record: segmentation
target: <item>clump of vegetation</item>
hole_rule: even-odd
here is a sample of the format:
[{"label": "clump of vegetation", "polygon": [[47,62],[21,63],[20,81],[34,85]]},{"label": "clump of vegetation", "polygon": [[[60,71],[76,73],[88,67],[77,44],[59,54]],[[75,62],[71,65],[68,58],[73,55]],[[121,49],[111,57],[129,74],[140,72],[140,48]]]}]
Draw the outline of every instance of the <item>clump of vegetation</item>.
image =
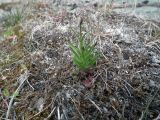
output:
[{"label": "clump of vegetation", "polygon": [[87,70],[95,65],[98,58],[98,55],[95,49],[95,45],[96,45],[95,43],[87,42],[86,43],[85,38],[86,34],[82,35],[81,28],[81,24],[80,27],[80,33],[79,42],[76,44],[72,43],[71,42],[69,46],[72,52],[73,59],[73,63],[76,65],[79,70],[83,70],[83,71]]},{"label": "clump of vegetation", "polygon": [[6,29],[7,30],[3,32],[3,37],[5,38],[9,36],[12,36],[14,34],[14,30],[13,27],[9,27]]},{"label": "clump of vegetation", "polygon": [[[19,26],[19,22],[20,22],[23,16],[24,10],[22,9],[15,9],[13,10],[12,10],[8,13],[3,15],[1,19],[2,24],[4,29],[3,30],[2,34],[0,34],[4,37],[1,39],[5,39],[11,36],[15,35],[17,30],[16,31],[15,28],[17,29],[17,26]],[[18,31],[20,31],[19,29]]]},{"label": "clump of vegetation", "polygon": [[4,21],[3,25],[6,27],[14,26],[19,23],[20,19],[21,20],[23,16],[23,10],[15,9],[16,10],[11,10],[9,13],[4,15],[2,19],[2,21]]}]

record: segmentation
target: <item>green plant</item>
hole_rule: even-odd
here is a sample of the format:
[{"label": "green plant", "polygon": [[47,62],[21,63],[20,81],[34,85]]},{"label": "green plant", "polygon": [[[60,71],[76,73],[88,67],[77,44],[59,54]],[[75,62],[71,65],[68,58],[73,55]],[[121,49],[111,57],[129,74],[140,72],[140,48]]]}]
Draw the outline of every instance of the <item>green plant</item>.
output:
[{"label": "green plant", "polygon": [[9,97],[10,95],[9,90],[6,88],[5,87],[2,91],[2,93],[5,97]]},{"label": "green plant", "polygon": [[97,44],[89,42],[87,43],[85,40],[85,34],[83,35],[82,36],[81,31],[80,29],[80,33],[79,42],[75,45],[74,43],[70,43],[69,46],[71,50],[73,59],[73,63],[77,66],[79,70],[85,70],[83,71],[87,70],[94,65],[95,65],[98,57],[98,55],[95,49],[95,45]]},{"label": "green plant", "polygon": [[5,38],[14,34],[14,30],[13,27],[9,27],[6,29],[7,30],[3,32],[3,37]]},{"label": "green plant", "polygon": [[23,14],[23,11],[21,10],[16,9],[14,10],[13,10],[6,14],[2,17],[2,21],[5,22],[2,24],[6,27],[14,26],[19,23],[19,22],[22,18]]}]

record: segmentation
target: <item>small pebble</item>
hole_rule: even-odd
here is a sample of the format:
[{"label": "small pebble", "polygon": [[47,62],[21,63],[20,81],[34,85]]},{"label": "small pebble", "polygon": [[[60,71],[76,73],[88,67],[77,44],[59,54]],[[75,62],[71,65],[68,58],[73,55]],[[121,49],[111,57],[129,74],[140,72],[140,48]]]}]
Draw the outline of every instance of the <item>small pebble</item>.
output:
[{"label": "small pebble", "polygon": [[154,81],[152,80],[150,80],[149,85],[151,87],[155,87],[156,85]]}]

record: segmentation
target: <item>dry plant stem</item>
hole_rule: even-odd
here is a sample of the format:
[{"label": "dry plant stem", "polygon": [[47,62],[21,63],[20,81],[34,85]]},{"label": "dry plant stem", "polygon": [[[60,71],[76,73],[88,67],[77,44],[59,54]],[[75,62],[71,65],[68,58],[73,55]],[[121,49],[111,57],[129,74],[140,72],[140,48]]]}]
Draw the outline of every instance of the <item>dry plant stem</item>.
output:
[{"label": "dry plant stem", "polygon": [[[103,80],[104,83],[105,83],[105,86],[108,91],[108,89],[111,89],[111,86],[109,86],[109,84],[107,82],[109,80],[107,79],[108,77],[107,77],[107,69],[103,69],[106,75],[105,79],[102,77],[102,75],[100,75],[101,79]],[[106,80],[105,80],[106,79]]]},{"label": "dry plant stem", "polygon": [[99,110],[102,115],[102,112],[100,108],[95,104],[95,102],[90,99],[89,100],[98,110],[98,112]]},{"label": "dry plant stem", "polygon": [[20,90],[23,84],[28,78],[28,71],[26,70],[24,74],[23,74],[19,77],[19,81],[21,81],[21,82],[17,89],[16,90],[13,94],[9,103],[8,109],[6,115],[6,119],[10,118],[9,117],[10,112],[12,105],[13,101],[16,96],[15,94],[19,93]]},{"label": "dry plant stem", "polygon": [[[27,120],[32,120],[33,118],[37,116],[43,112],[51,106],[51,104],[48,105],[48,106],[41,111],[36,114]],[[43,120],[49,120],[47,118]]]},{"label": "dry plant stem", "polygon": [[[52,102],[45,108],[41,111],[36,114],[30,118],[29,119],[29,120],[33,120],[32,119],[40,114],[50,107],[53,103],[54,104],[55,101],[59,94],[57,92],[57,94],[53,100],[52,98]],[[54,107],[50,114],[49,114],[47,118],[43,119],[45,120],[49,120],[49,119],[54,112],[56,108]]]},{"label": "dry plant stem", "polygon": [[158,88],[154,95],[150,100],[148,103],[146,108],[144,112],[142,112],[142,114],[139,120],[143,120],[143,119],[145,116],[147,112],[150,105],[156,96],[160,88],[160,86],[158,86]]},{"label": "dry plant stem", "polygon": [[73,99],[72,97],[71,99],[73,103],[74,103],[75,107],[82,119],[83,120],[85,120],[83,116],[78,109],[76,105],[74,100]]},{"label": "dry plant stem", "polygon": [[28,85],[33,89],[33,92],[35,90],[33,86],[30,84],[28,80],[27,81]]},{"label": "dry plant stem", "polygon": [[53,114],[56,108],[57,107],[54,107],[50,114],[48,116],[45,120],[49,120]]},{"label": "dry plant stem", "polygon": [[130,97],[132,97],[132,96],[129,90],[125,84],[124,86],[126,89]]},{"label": "dry plant stem", "polygon": [[121,118],[121,115],[118,111],[113,105],[112,107],[116,112],[119,118]]},{"label": "dry plant stem", "polygon": [[[68,120],[68,118],[64,109],[62,110],[63,112],[64,116],[66,120]],[[63,105],[62,107],[64,107]]]},{"label": "dry plant stem", "polygon": [[122,108],[122,116],[124,119],[124,113],[126,105],[124,104]]},{"label": "dry plant stem", "polygon": [[58,120],[62,119],[61,118],[59,107],[58,105],[57,110],[57,112]]}]

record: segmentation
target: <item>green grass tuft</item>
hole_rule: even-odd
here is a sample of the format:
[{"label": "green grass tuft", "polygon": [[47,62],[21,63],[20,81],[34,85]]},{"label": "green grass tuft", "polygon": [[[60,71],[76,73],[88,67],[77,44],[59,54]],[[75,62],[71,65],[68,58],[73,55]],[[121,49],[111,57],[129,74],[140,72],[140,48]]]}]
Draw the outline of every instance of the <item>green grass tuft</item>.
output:
[{"label": "green grass tuft", "polygon": [[5,27],[9,27],[14,26],[19,23],[22,18],[23,14],[23,11],[21,10],[15,9],[17,10],[13,10],[6,14],[2,17],[3,24]]},{"label": "green grass tuft", "polygon": [[79,42],[77,45],[75,45],[72,43],[70,43],[69,47],[70,47],[72,54],[73,59],[73,63],[76,65],[79,70],[85,70],[83,71],[87,70],[95,65],[98,58],[98,55],[96,51],[95,50],[95,44],[93,43],[87,43],[85,40],[85,35],[81,36],[83,35],[80,35]]}]

